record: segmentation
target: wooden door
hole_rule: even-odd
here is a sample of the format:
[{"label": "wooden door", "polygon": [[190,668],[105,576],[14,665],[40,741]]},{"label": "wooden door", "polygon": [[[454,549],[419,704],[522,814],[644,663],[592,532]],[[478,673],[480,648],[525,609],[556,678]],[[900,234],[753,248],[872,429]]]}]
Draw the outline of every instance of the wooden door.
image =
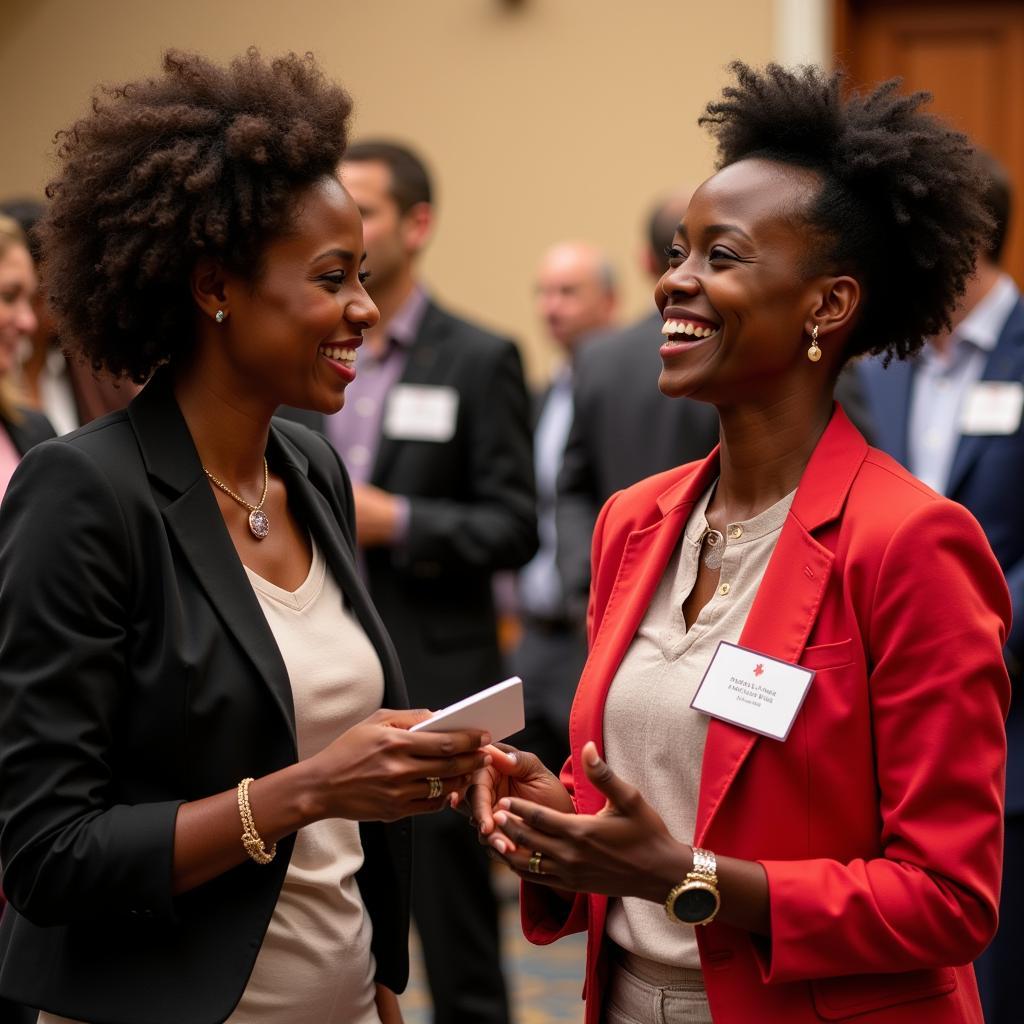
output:
[{"label": "wooden door", "polygon": [[950,122],[1005,165],[1014,184],[1015,210],[1004,255],[1004,267],[1024,287],[1024,0],[838,0],[834,0],[835,48],[838,60],[847,67],[853,82],[864,87],[895,76],[903,77],[905,91],[927,90],[935,97],[930,109]]}]

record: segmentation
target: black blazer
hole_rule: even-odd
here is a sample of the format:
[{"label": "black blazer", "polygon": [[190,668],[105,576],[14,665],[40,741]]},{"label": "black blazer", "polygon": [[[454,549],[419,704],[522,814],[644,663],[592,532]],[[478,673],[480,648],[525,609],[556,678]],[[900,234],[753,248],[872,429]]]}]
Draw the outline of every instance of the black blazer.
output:
[{"label": "black blazer", "polygon": [[55,430],[45,415],[37,411],[25,408],[20,408],[21,419],[18,424],[0,416],[0,426],[7,432],[19,454],[23,456],[35,445],[56,436]]},{"label": "black blazer", "polygon": [[[459,397],[455,431],[447,442],[382,438],[370,479],[373,484],[411,501],[408,539],[398,547],[367,550],[365,559],[371,596],[395,643],[413,702],[437,709],[497,680],[502,670],[491,581],[494,571],[522,567],[538,548],[529,405],[519,353],[513,342],[489,333],[429,303],[399,383],[451,387]],[[287,413],[322,431],[324,418],[293,412]]]},{"label": "black blazer", "polygon": [[[284,663],[227,531],[166,377],[158,375],[128,408],[30,452],[18,468],[0,511],[0,855],[10,907],[0,923],[0,995],[73,1018],[115,1024],[211,1024],[225,1020],[242,994],[277,899],[295,840],[284,840],[267,868],[248,862],[175,899],[171,892],[172,843],[177,806],[289,765],[297,759],[291,691]],[[396,655],[352,563],[351,492],[346,473],[328,444],[298,425],[273,422],[267,460],[284,479],[295,514],[307,525],[384,664],[385,704],[403,708],[408,703]],[[400,992],[406,984],[410,831],[407,823],[361,825],[365,864],[357,879],[372,922],[378,981]]]}]

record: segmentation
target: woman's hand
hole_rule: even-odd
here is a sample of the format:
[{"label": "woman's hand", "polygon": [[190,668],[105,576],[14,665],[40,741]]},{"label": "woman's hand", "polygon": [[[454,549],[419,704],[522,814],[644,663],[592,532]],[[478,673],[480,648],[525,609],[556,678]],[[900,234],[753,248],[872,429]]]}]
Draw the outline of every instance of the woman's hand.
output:
[{"label": "woman's hand", "polygon": [[397,996],[388,987],[376,983],[375,1000],[377,1013],[381,1024],[403,1024],[403,1019]]},{"label": "woman's hand", "polygon": [[500,799],[514,797],[570,814],[574,812],[572,800],[568,792],[558,779],[547,769],[536,755],[505,744],[498,744],[487,747],[490,762],[475,772],[464,797],[457,793],[453,800],[453,807],[461,803],[468,811],[471,821],[477,828],[480,841],[503,853],[513,845],[495,826],[493,814]]},{"label": "woman's hand", "polygon": [[[449,801],[449,795],[467,786],[473,773],[485,767],[490,755],[482,749],[491,738],[477,729],[446,733],[408,732],[411,726],[431,716],[429,711],[396,711],[383,709],[342,734],[332,744],[306,762],[313,779],[314,818],[338,817],[353,820],[389,820],[441,810]],[[431,778],[441,779],[441,792],[430,798]]]},{"label": "woman's hand", "polygon": [[[597,753],[596,746],[591,742],[584,747],[582,759],[587,778],[608,799],[604,808],[596,815],[565,814],[515,795],[500,798],[494,820],[498,828],[515,846],[502,851],[495,840],[490,844],[502,855],[502,859],[525,880],[571,891],[642,898],[661,903],[671,889],[683,879],[692,866],[692,848],[673,839],[662,820],[636,788],[619,779]],[[541,854],[538,874],[536,855]]]}]

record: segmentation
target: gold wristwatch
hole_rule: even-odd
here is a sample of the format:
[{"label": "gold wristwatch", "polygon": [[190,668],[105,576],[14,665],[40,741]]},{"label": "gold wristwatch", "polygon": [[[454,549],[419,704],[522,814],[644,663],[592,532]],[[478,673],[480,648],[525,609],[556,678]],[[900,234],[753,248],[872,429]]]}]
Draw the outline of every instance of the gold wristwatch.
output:
[{"label": "gold wristwatch", "polygon": [[708,924],[713,921],[720,907],[720,898],[718,887],[716,856],[709,851],[693,848],[693,866],[683,882],[672,889],[665,902],[665,910],[669,919],[677,923],[695,926]]}]

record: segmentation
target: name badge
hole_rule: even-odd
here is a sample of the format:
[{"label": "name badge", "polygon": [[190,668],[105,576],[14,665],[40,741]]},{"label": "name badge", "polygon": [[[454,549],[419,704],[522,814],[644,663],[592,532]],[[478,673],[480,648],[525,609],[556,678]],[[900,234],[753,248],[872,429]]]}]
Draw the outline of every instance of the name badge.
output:
[{"label": "name badge", "polygon": [[960,432],[964,435],[1008,435],[1018,432],[1024,410],[1024,384],[1018,381],[979,381],[971,389],[965,399],[960,418]]},{"label": "name badge", "polygon": [[382,429],[385,437],[397,440],[413,440],[443,443],[451,440],[455,433],[459,399],[457,391],[448,386],[400,385],[392,387],[385,410]]},{"label": "name badge", "polygon": [[786,739],[808,691],[815,672],[809,669],[773,658],[752,650],[721,641],[691,703],[691,707],[713,717],[780,741]]}]

